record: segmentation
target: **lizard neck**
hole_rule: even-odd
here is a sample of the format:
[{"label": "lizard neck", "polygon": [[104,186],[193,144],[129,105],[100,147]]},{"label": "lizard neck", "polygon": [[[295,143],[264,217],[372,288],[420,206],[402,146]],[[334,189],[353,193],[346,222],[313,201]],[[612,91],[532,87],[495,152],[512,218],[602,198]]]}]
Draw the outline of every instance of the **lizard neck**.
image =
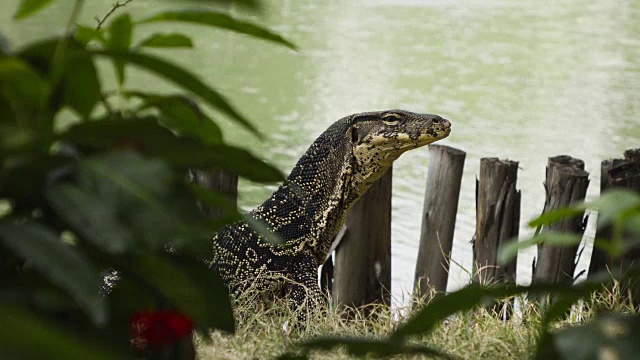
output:
[{"label": "lizard neck", "polygon": [[283,255],[298,255],[304,252],[311,253],[319,265],[325,261],[334,239],[344,222],[349,209],[367,190],[374,182],[384,174],[401,152],[372,151],[374,146],[366,144],[354,147],[349,130],[352,124],[348,117],[335,123],[319,136],[306,152],[299,160],[284,184],[268,199],[252,212],[253,216],[267,224],[270,229],[284,240],[287,245],[282,249],[273,249]]},{"label": "lizard neck", "polygon": [[268,199],[252,212],[253,216],[267,224],[270,229],[284,240],[291,255],[310,252],[319,265],[325,260],[335,236],[344,223],[346,215],[350,207],[360,195],[353,192],[353,155],[350,143],[334,137],[334,134],[344,134],[345,129],[334,129],[336,123],[317,139],[300,159],[283,185]]}]

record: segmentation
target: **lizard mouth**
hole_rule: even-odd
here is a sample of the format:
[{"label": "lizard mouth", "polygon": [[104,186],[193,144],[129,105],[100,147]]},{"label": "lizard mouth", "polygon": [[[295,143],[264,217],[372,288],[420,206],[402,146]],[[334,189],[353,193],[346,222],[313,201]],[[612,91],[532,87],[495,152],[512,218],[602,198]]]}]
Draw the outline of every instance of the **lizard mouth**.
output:
[{"label": "lizard mouth", "polygon": [[444,123],[439,124],[435,127],[431,127],[426,131],[420,133],[416,141],[410,142],[404,145],[403,148],[408,150],[409,149],[421,147],[442,139],[448,137],[451,132],[451,125],[448,120],[444,120]]}]

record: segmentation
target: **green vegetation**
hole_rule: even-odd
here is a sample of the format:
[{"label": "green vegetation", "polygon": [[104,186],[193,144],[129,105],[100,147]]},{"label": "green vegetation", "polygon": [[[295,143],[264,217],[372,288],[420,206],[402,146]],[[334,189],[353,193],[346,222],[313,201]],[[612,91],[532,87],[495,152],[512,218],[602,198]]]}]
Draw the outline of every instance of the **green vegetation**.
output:
[{"label": "green vegetation", "polygon": [[[526,356],[541,359],[595,359],[604,351],[621,358],[636,358],[640,347],[636,340],[640,334],[640,317],[637,313],[638,301],[638,280],[640,276],[640,265],[636,263],[622,267],[615,265],[615,261],[635,250],[640,244],[640,194],[625,190],[611,190],[595,201],[546,213],[531,222],[530,226],[539,228],[570,216],[580,216],[587,209],[598,210],[598,226],[611,226],[612,239],[596,239],[595,245],[607,253],[613,264],[607,271],[592,275],[586,280],[576,284],[535,284],[528,286],[518,286],[507,284],[496,284],[492,286],[469,285],[446,296],[438,297],[408,318],[391,327],[388,332],[377,338],[320,336],[303,341],[295,346],[292,352],[285,354],[282,358],[308,358],[314,351],[341,348],[356,356],[370,355],[385,356],[416,353],[444,357],[454,356],[452,349],[468,346],[458,343],[456,338],[447,340],[455,343],[451,348],[441,348],[438,341],[415,342],[417,338],[435,336],[439,330],[471,316],[471,322],[460,324],[460,329],[474,328],[480,323],[480,328],[489,333],[473,335],[469,341],[493,341],[493,335],[502,334],[503,327],[498,326],[487,328],[481,324],[487,324],[486,310],[480,310],[480,317],[474,310],[491,304],[495,301],[525,294],[548,297],[546,304],[532,304],[533,311],[525,307],[521,322],[511,323],[514,332],[505,338],[499,337],[498,342],[519,338],[518,332],[523,331],[522,338],[535,343],[531,347],[529,343],[513,344],[514,349],[527,348]],[[578,243],[581,239],[574,236],[572,242],[567,240],[567,236],[555,236],[537,232],[533,238],[501,249],[499,257],[504,264],[516,255],[517,249],[545,242],[556,245]],[[569,319],[577,319],[576,326],[558,330],[561,325]],[[579,303],[588,309],[575,313],[570,311]],[[600,311],[627,309],[616,314]],[[473,358],[475,354],[463,353],[461,358]],[[512,353],[506,353],[510,359]]]},{"label": "green vegetation", "polygon": [[[190,335],[194,328],[204,333],[212,329],[233,332],[235,325],[228,294],[220,279],[204,263],[203,255],[211,252],[207,238],[220,225],[243,218],[222,196],[185,181],[188,168],[224,168],[256,182],[275,182],[284,179],[279,171],[261,161],[245,150],[225,144],[221,130],[200,103],[236,122],[257,135],[255,128],[224,96],[196,76],[160,56],[148,54],[147,48],[192,47],[187,34],[156,32],[138,43],[133,42],[136,29],[168,21],[191,23],[230,31],[293,47],[291,43],[264,28],[209,10],[168,10],[139,21],[120,9],[131,1],[117,2],[95,26],[75,25],[84,1],[76,0],[63,35],[38,41],[13,50],[10,43],[0,49],[0,238],[0,357],[77,359],[96,358],[131,358],[135,355],[150,358],[187,358],[194,353]],[[172,83],[179,92],[167,94],[141,92],[127,82],[127,70],[130,64]],[[23,0],[14,17],[19,20],[43,10],[54,1]],[[116,75],[115,88],[107,88],[95,65],[98,58],[112,62]],[[197,199],[225,209],[225,218],[208,221],[195,205]],[[119,282],[115,288],[101,284],[104,275],[116,269]],[[243,5],[255,9],[258,3],[244,0]]]},{"label": "green vegetation", "polygon": [[[14,49],[3,41],[0,50],[0,286],[0,357],[77,359],[188,358],[193,356],[191,329],[199,331],[198,347],[203,358],[269,357],[295,358],[348,356],[403,356],[407,354],[468,358],[595,358],[603,353],[629,359],[639,354],[640,318],[633,308],[637,303],[638,264],[595,275],[576,285],[557,284],[469,286],[418,308],[409,315],[378,307],[366,318],[359,312],[347,321],[335,310],[323,309],[302,324],[294,324],[297,318],[284,303],[258,306],[251,298],[235,299],[235,319],[225,286],[201,261],[210,251],[207,236],[219,226],[243,218],[224,198],[185,180],[188,168],[224,168],[259,183],[281,182],[282,174],[245,150],[226,144],[213,113],[229,118],[259,137],[252,123],[217,90],[165,58],[145,52],[146,48],[192,47],[189,36],[179,33],[155,33],[135,44],[133,38],[136,28],[169,21],[190,23],[239,33],[293,48],[293,44],[269,30],[210,10],[168,10],[145,19],[134,19],[117,4],[94,26],[74,24],[84,1],[76,0],[64,34]],[[640,246],[640,195],[613,190],[594,202],[545,214],[530,224],[537,228],[593,208],[599,212],[599,226],[611,226],[612,238],[595,241],[615,261]],[[550,296],[549,305],[526,305],[522,315],[504,323],[482,305],[526,293]],[[173,84],[179,92],[166,94],[143,92],[127,82],[127,69],[131,64]],[[542,243],[563,245],[580,241],[575,237],[544,232],[501,251],[502,262],[514,256],[521,247]],[[46,9],[54,0],[22,0],[15,16],[19,20]],[[97,59],[109,60],[115,70],[115,89],[106,87],[96,67]],[[209,221],[198,211],[196,199],[224,209],[226,218]],[[98,289],[105,272],[118,270],[118,286]],[[255,1],[240,1],[251,10],[259,7]],[[601,310],[616,310],[619,314],[601,314]]]},{"label": "green vegetation", "polygon": [[[218,332],[212,333],[211,342],[198,341],[198,350],[201,359],[276,358],[286,352],[296,349],[307,340],[328,335],[339,336],[353,340],[365,338],[375,341],[389,336],[403,323],[411,318],[425,304],[415,304],[414,310],[404,307],[391,311],[388,307],[377,305],[368,306],[368,317],[361,311],[350,309],[353,317],[347,320],[338,311],[324,309],[308,320],[298,332],[287,332],[282,329],[286,322],[290,329],[295,316],[283,302],[270,307],[256,307],[255,300],[247,296],[234,302],[237,325],[236,335],[230,336]],[[540,334],[539,328],[543,320],[543,315],[537,305],[530,303],[523,305],[522,315],[506,321],[501,320],[495,313],[483,307],[460,312],[438,323],[428,334],[413,336],[406,343],[411,346],[430,347],[434,352],[447,353],[451,358],[466,359],[526,359],[534,357]],[[639,314],[615,285],[611,289],[591,294],[572,308],[571,315],[554,322],[550,330],[555,333],[566,327],[573,329],[597,316],[598,312],[609,311],[626,314]],[[343,347],[330,347],[326,342],[328,351],[317,345],[309,354],[315,359],[350,359],[356,357]],[[591,338],[580,338],[580,347],[585,347]],[[432,358],[431,356],[417,354],[410,358]],[[370,351],[376,348],[369,344],[362,347]],[[406,354],[391,356],[391,358],[407,358]]]}]

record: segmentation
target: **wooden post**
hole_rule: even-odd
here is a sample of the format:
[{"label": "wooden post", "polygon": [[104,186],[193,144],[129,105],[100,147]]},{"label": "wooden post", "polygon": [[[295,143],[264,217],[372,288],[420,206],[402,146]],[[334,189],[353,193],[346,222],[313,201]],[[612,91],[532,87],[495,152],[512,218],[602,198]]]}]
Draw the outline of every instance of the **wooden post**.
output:
[{"label": "wooden post", "polygon": [[[640,148],[638,149],[631,149],[624,152],[625,159],[618,159],[606,160],[601,163],[601,187],[600,185],[601,194],[612,188],[624,188],[640,192]],[[609,268],[611,269],[613,262],[603,250],[597,247],[594,247],[589,268],[589,276],[596,274]],[[611,239],[612,235],[610,226],[598,226],[596,230],[596,239]]]},{"label": "wooden post", "polygon": [[[226,197],[236,208],[237,206],[238,188],[238,176],[228,171],[221,169],[215,169],[207,171],[193,169],[190,170],[191,180],[205,188],[218,193]],[[221,210],[209,205],[198,201],[198,205],[203,213],[211,219],[220,218],[224,215]]]},{"label": "wooden post", "polygon": [[[602,182],[601,187],[602,192],[614,188],[624,188],[640,193],[640,148],[625,151],[624,155],[625,159],[616,159],[609,161],[603,161],[601,179]],[[636,249],[626,253],[620,258],[614,261],[604,252],[598,248],[594,247],[592,259],[589,269],[589,274],[593,275],[601,271],[608,270],[614,272],[619,272],[623,273],[628,270],[631,265],[640,261],[640,251]],[[630,295],[635,307],[640,306],[640,281],[636,280],[630,284],[621,284],[624,297]],[[609,226],[601,227],[599,226],[596,232],[596,239],[612,239],[611,229]],[[637,241],[638,238],[628,239],[636,235],[625,232],[623,235],[623,241]]]},{"label": "wooden post", "polygon": [[422,225],[419,248],[414,281],[415,296],[429,301],[433,292],[442,293],[446,291],[453,238],[463,169],[466,153],[460,150],[446,146],[438,145],[429,145],[430,151],[428,173],[422,219]]},{"label": "wooden post", "polygon": [[354,205],[347,215],[346,224],[347,230],[341,242],[336,249],[333,288],[333,298],[336,304],[357,307],[373,303],[379,303],[390,304],[391,274],[391,196],[392,170],[390,169],[383,177],[373,184],[363,197]]},{"label": "wooden post", "polygon": [[[588,277],[606,269],[608,260],[608,257],[605,251],[599,248],[594,246],[588,272]],[[624,160],[617,159],[615,160],[605,160],[601,162],[600,185],[600,194],[603,194],[610,186],[608,180],[608,175],[615,161],[616,165]],[[596,229],[595,239],[611,239],[611,228],[599,226]]]},{"label": "wooden post", "polygon": [[[584,161],[567,156],[556,156],[549,159],[546,174],[545,188],[546,198],[543,213],[562,208],[584,201],[589,182],[588,178],[589,173],[584,170]],[[542,245],[538,246],[538,254],[535,268],[533,274],[533,282],[559,282],[572,283],[576,263],[575,259],[579,244],[568,246],[549,246]],[[587,221],[581,216],[566,218],[543,229],[542,231],[549,230],[583,235]]]},{"label": "wooden post", "polygon": [[519,232],[520,206],[521,193],[516,188],[518,162],[493,158],[482,158],[480,164],[480,176],[476,183],[476,201],[477,219],[475,239],[473,248],[474,254],[474,261],[476,268],[474,272],[474,281],[484,284],[489,284],[497,282],[515,282],[516,268],[516,259],[505,266],[497,266],[497,253],[500,246],[517,237]]}]

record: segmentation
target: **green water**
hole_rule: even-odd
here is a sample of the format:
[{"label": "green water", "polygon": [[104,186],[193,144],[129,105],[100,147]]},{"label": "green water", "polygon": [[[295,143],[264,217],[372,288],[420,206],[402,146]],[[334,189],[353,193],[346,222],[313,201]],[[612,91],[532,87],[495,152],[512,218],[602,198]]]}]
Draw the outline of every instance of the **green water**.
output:
[{"label": "green water", "polygon": [[[323,1],[301,0],[268,0],[263,14],[249,18],[276,30],[301,47],[299,52],[231,34],[189,26],[162,26],[163,31],[184,30],[195,38],[196,51],[170,51],[176,60],[225,93],[267,136],[263,143],[225,122],[227,139],[247,147],[287,172],[316,136],[332,122],[350,113],[391,108],[437,113],[453,121],[452,135],[441,143],[466,150],[467,154],[453,253],[454,260],[467,269],[471,264],[471,240],[475,225],[475,180],[481,156],[507,158],[520,162],[518,188],[522,190],[522,223],[539,214],[544,202],[544,167],[549,156],[567,154],[583,159],[592,175],[589,197],[597,196],[600,160],[620,156],[624,149],[640,146],[640,0],[578,1],[456,0],[341,0]],[[412,285],[429,153],[425,148],[405,154],[396,164],[394,171],[393,206],[393,293],[398,296]],[[0,31],[18,44],[61,30],[72,1],[58,1],[54,11],[17,24],[9,19],[18,1],[4,0],[0,3]],[[241,183],[241,205],[250,209],[269,195],[273,188]],[[166,2],[136,0],[129,6],[136,18],[168,6]],[[91,23],[93,16],[105,13],[112,1],[89,1],[83,13],[83,23]],[[145,74],[131,73],[131,84],[142,88],[171,90],[168,84],[149,82]],[[526,251],[519,258],[519,282],[528,282],[533,251]],[[469,275],[454,265],[450,286],[456,287],[466,282]],[[136,34],[141,38],[148,30]],[[520,233],[530,234],[524,227]]]}]

